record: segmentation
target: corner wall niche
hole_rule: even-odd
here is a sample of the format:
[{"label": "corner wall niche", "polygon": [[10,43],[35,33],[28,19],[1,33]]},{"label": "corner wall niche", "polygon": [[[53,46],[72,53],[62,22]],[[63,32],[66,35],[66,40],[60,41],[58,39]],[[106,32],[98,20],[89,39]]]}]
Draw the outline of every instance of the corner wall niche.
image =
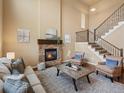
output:
[{"label": "corner wall niche", "polygon": [[[45,62],[45,63],[47,67],[52,66],[53,66],[60,63],[62,58],[62,40],[57,41],[59,40],[50,40],[42,39],[38,39],[39,53],[39,62],[42,63],[40,62]],[[49,61],[48,59],[47,61],[46,58],[46,53],[45,55],[46,50],[55,50],[56,48],[56,53],[57,57],[56,58],[52,58],[54,59]],[[48,56],[53,56],[51,55],[50,55]],[[51,51],[50,52],[51,54]]]}]

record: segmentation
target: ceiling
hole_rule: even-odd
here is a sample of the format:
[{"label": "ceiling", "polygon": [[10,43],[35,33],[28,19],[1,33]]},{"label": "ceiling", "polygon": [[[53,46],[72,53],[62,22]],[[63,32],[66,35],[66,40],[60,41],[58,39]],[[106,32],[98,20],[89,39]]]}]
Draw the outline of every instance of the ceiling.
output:
[{"label": "ceiling", "polygon": [[81,0],[83,3],[89,6],[91,6],[98,2],[99,1],[101,0]]}]

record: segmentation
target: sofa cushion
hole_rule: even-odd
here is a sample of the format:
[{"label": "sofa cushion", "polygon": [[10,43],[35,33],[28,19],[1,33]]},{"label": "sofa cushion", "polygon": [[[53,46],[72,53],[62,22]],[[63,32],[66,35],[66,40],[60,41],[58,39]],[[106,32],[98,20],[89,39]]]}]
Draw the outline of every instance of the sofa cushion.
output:
[{"label": "sofa cushion", "polygon": [[106,59],[106,65],[111,68],[114,68],[118,66],[118,61],[116,60],[110,59]]},{"label": "sofa cushion", "polygon": [[28,83],[20,80],[7,79],[4,84],[4,89],[5,93],[27,93],[27,90],[29,86]]},{"label": "sofa cushion", "polygon": [[3,86],[4,84],[2,80],[0,80],[0,93],[3,93]]},{"label": "sofa cushion", "polygon": [[2,80],[3,76],[8,75],[12,74],[11,73],[9,69],[3,64],[0,64],[0,77]]},{"label": "sofa cushion", "polygon": [[101,73],[102,72],[113,74],[114,73],[114,69],[112,68],[107,67],[109,66],[103,65],[97,65],[96,67],[99,72],[99,69]]},{"label": "sofa cushion", "polygon": [[30,67],[32,66],[27,66],[25,69],[25,73],[24,71],[25,75],[31,74],[35,74],[32,68]]},{"label": "sofa cushion", "polygon": [[37,74],[30,74],[26,75],[26,76],[31,86],[34,86],[38,84],[41,84],[40,81],[36,75]]},{"label": "sofa cushion", "polygon": [[0,57],[0,63],[5,64],[3,65],[7,66],[7,68],[11,71],[12,70],[11,65],[11,60],[7,59],[6,57],[2,57],[1,59]]},{"label": "sofa cushion", "polygon": [[32,87],[34,92],[35,93],[46,93],[42,85],[37,85]]}]

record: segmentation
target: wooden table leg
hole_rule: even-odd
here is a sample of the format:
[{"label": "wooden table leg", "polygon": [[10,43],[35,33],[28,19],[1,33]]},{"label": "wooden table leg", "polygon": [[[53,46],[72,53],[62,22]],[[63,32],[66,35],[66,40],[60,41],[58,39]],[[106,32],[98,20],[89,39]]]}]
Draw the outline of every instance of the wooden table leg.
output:
[{"label": "wooden table leg", "polygon": [[87,79],[89,83],[91,83],[88,75],[87,74]]},{"label": "wooden table leg", "polygon": [[59,73],[60,71],[57,67],[57,76],[59,76]]},{"label": "wooden table leg", "polygon": [[72,78],[75,90],[78,91],[76,83],[76,80],[73,78]]}]

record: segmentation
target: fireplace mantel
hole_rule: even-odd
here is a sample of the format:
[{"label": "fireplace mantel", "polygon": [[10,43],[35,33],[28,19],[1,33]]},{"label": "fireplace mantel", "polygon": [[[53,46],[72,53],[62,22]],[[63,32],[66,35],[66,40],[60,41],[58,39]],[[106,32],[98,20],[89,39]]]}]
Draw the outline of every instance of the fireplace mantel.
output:
[{"label": "fireplace mantel", "polygon": [[63,43],[62,40],[57,41],[59,40],[52,40],[42,39],[38,39],[38,43],[39,45],[44,44],[49,44],[47,45],[52,44],[62,44]]}]

